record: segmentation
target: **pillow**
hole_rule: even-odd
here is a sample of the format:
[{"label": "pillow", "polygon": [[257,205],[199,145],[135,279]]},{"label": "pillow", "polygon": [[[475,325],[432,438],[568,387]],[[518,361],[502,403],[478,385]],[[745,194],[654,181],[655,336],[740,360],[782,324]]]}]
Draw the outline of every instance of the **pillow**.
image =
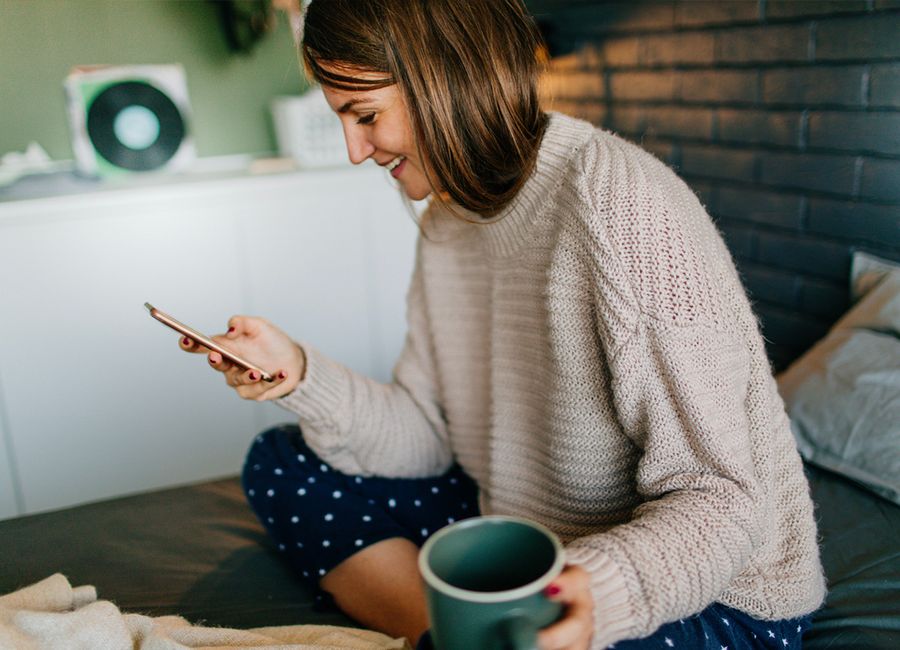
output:
[{"label": "pillow", "polygon": [[778,377],[779,390],[785,401],[800,454],[809,462],[845,476],[900,505],[900,266],[882,273],[883,277],[833,327],[827,335]]},{"label": "pillow", "polygon": [[851,283],[850,290],[851,300],[854,304],[883,279],[893,270],[900,270],[900,262],[889,260],[858,251],[853,253],[851,264]]}]

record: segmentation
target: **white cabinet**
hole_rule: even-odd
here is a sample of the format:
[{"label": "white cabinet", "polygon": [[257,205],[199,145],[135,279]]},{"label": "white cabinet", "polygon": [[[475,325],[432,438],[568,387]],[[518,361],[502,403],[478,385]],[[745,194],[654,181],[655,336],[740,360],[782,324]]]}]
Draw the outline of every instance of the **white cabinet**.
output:
[{"label": "white cabinet", "polygon": [[[204,358],[179,352],[176,335],[151,319],[142,306],[146,300],[205,332],[222,332],[230,314],[247,313],[265,316],[297,338],[315,346],[357,370],[385,380],[402,342],[405,292],[412,266],[416,228],[382,170],[362,168],[205,181],[0,204],[0,405],[10,449],[9,464],[17,470],[25,512],[39,511],[126,493],[236,473],[251,438],[265,425],[294,418],[276,407],[241,401],[205,363]],[[0,479],[0,516],[9,515],[11,481]]]}]

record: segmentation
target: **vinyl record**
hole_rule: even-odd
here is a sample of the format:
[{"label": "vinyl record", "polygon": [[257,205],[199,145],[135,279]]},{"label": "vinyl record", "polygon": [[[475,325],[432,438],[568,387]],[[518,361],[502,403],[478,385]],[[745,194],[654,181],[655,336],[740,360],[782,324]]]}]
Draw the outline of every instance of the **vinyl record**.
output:
[{"label": "vinyl record", "polygon": [[91,103],[87,113],[87,133],[97,152],[110,163],[121,168],[134,171],[148,171],[162,167],[174,156],[183,143],[186,133],[186,126],[178,107],[166,94],[148,83],[137,81],[124,81],[110,86],[99,93]]}]

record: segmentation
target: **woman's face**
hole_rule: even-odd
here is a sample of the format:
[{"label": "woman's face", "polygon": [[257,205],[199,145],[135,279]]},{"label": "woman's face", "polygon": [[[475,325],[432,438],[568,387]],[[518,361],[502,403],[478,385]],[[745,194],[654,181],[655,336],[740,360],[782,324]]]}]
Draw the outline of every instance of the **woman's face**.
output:
[{"label": "woman's face", "polygon": [[[339,90],[323,85],[323,90],[328,103],[341,120],[349,157],[353,164],[358,164],[370,158],[380,165],[388,169],[410,199],[419,200],[426,198],[431,192],[431,187],[426,176],[424,167],[417,153],[412,129],[405,105],[397,86],[394,84],[377,90],[355,91]],[[384,75],[368,72],[352,71],[354,77],[366,79],[381,79]]]}]

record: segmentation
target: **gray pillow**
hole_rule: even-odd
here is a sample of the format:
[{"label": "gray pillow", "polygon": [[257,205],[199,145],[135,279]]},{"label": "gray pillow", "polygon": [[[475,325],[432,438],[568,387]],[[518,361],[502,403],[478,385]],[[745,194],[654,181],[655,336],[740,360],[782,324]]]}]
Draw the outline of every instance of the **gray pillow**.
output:
[{"label": "gray pillow", "polygon": [[825,337],[778,377],[779,388],[786,405],[800,453],[809,462],[846,476],[900,505],[900,268],[887,272],[833,328]]}]

